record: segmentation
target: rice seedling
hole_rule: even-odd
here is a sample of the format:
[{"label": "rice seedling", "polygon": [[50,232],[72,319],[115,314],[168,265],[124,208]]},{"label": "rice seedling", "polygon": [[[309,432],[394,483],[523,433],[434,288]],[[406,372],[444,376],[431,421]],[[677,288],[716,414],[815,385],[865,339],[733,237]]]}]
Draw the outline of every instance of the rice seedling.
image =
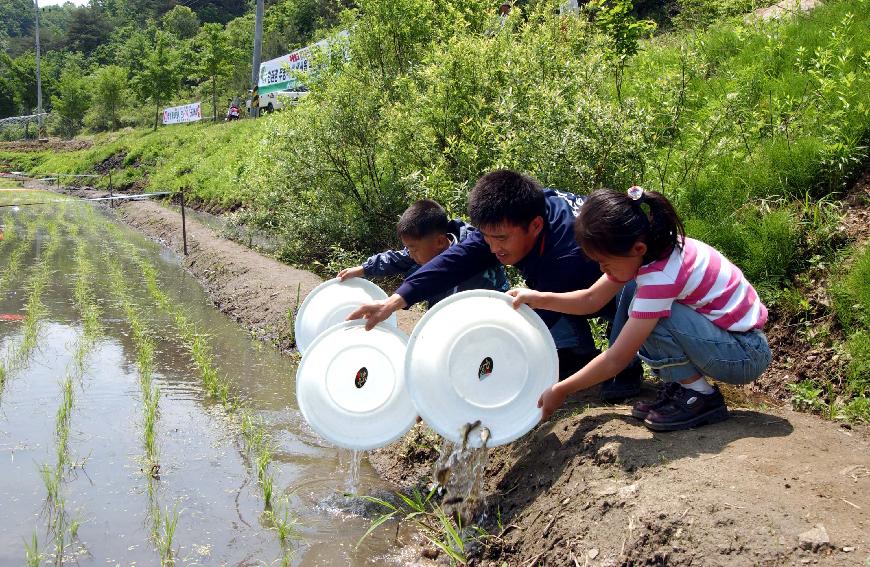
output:
[{"label": "rice seedling", "polygon": [[24,541],[25,551],[25,560],[27,567],[38,567],[41,563],[42,555],[39,551],[37,534],[33,534],[31,542]]},{"label": "rice seedling", "polygon": [[299,539],[301,534],[297,528],[298,524],[298,518],[292,514],[286,500],[282,500],[274,509],[266,512],[267,519],[274,530],[276,531],[278,538],[282,545],[286,544],[291,539]]},{"label": "rice seedling", "polygon": [[197,326],[182,307],[175,304],[160,287],[155,266],[143,258],[139,250],[125,239],[115,226],[109,225],[107,229],[115,236],[112,240],[122,246],[126,255],[139,268],[149,296],[158,309],[170,317],[182,344],[189,353],[202,385],[207,395],[219,402],[227,413],[240,415],[241,431],[247,450],[249,461],[256,470],[258,483],[264,503],[264,509],[268,512],[272,511],[274,487],[274,477],[270,471],[272,460],[269,437],[263,424],[256,420],[244,407],[242,403],[232,397],[229,380],[222,376],[215,365],[211,346],[207,335],[199,331]]},{"label": "rice seedling", "polygon": [[[42,295],[49,282],[53,258],[59,247],[58,225],[56,219],[51,219],[47,225],[47,229],[49,241],[46,247],[42,250],[36,263],[30,270],[30,275],[26,284],[27,296],[25,303],[25,317],[21,325],[22,336],[19,342],[10,347],[2,364],[3,370],[0,374],[0,395],[10,373],[26,366],[38,340],[39,323],[45,314],[45,308],[42,302]],[[28,230],[28,242],[32,239],[45,217],[41,216]],[[5,273],[10,273],[8,268]]]},{"label": "rice seedling", "polygon": [[5,214],[0,224],[3,228],[2,234],[3,238],[0,241],[0,255],[12,244],[17,240],[18,235],[18,231],[14,222],[10,222],[12,218],[10,214]]},{"label": "rice seedling", "polygon": [[30,219],[25,228],[23,238],[19,238],[14,230],[10,242],[15,244],[11,251],[3,272],[0,276],[0,292],[8,288],[21,271],[21,265],[25,255],[32,245],[37,230],[44,217],[40,217],[37,219]]},{"label": "rice seedling", "polygon": [[[200,333],[183,309],[173,304],[169,298],[160,288],[155,267],[143,259],[136,249],[127,243],[125,247],[128,254],[139,267],[150,296],[157,306],[171,317],[184,345],[190,354],[206,392],[220,403],[231,414],[241,409],[240,403],[231,398],[229,384],[226,378],[222,377],[214,364],[212,351],[207,335]],[[267,435],[264,427],[254,421],[247,412],[242,411],[242,432],[252,460],[256,464],[257,476],[264,502],[264,508],[268,510],[271,506],[273,484],[274,480],[268,471],[272,458]]]},{"label": "rice seedling", "polygon": [[146,469],[158,463],[158,452],[155,433],[159,391],[152,388],[152,377],[154,354],[154,344],[145,327],[139,309],[133,303],[123,270],[117,260],[110,256],[108,251],[103,249],[103,257],[109,278],[111,291],[123,311],[131,330],[131,334],[136,352],[136,360],[143,406],[143,446],[145,450]]},{"label": "rice seedling", "polygon": [[158,512],[161,519],[160,524],[161,530],[157,537],[158,548],[161,558],[161,566],[170,566],[175,565],[174,553],[172,546],[179,513],[176,505],[170,515],[168,509],[163,513]]},{"label": "rice seedling", "polygon": [[[55,549],[54,556],[56,564],[63,565],[66,545],[78,536],[79,520],[69,520],[62,491],[65,474],[73,465],[69,453],[69,435],[71,418],[74,405],[74,382],[83,376],[87,354],[100,332],[99,311],[90,289],[92,282],[92,269],[84,243],[76,226],[67,224],[60,211],[56,217],[76,242],[75,261],[76,259],[74,301],[82,318],[82,331],[76,339],[72,361],[61,384],[61,399],[56,414],[55,424],[56,456],[54,467],[42,464],[40,471],[46,490],[46,505],[48,512],[48,534],[52,537]],[[51,242],[59,242],[58,232],[55,228]],[[42,274],[48,274],[48,270],[42,270]]]}]

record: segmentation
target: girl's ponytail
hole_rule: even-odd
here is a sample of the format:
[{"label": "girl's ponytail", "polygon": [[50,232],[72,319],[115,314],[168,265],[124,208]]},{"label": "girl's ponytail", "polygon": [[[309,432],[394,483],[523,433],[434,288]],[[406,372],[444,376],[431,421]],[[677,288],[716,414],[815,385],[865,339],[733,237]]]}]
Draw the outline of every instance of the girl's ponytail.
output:
[{"label": "girl's ponytail", "polygon": [[648,248],[643,260],[645,264],[666,257],[675,247],[680,247],[686,231],[671,203],[660,193],[644,190],[639,187],[631,187],[626,194],[609,189],[598,189],[587,198],[575,223],[575,236],[582,249],[614,256],[626,256],[637,241],[643,241]]}]

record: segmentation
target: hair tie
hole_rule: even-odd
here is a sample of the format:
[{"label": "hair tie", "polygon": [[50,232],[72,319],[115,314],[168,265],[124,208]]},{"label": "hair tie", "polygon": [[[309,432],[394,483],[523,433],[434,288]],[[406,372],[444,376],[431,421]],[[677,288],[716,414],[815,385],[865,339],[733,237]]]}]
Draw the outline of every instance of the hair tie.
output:
[{"label": "hair tie", "polygon": [[645,192],[642,187],[636,185],[629,188],[627,191],[628,196],[637,204],[650,224],[652,223],[652,216],[650,206],[648,202],[642,202]]}]

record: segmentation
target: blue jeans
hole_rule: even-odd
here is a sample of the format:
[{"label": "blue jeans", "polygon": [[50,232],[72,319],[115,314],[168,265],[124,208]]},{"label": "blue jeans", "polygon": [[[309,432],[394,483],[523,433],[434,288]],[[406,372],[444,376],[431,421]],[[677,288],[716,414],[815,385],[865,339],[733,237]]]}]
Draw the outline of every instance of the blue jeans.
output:
[{"label": "blue jeans", "polygon": [[[639,356],[651,368],[654,375],[667,382],[684,380],[698,374],[731,384],[746,384],[758,378],[770,364],[772,355],[763,331],[731,332],[718,327],[701,314],[689,307],[675,302],[672,306],[670,317],[661,318],[639,352]],[[612,344],[627,321],[631,303],[636,291],[636,283],[632,281],[625,285],[618,297],[618,305],[610,338]]]}]

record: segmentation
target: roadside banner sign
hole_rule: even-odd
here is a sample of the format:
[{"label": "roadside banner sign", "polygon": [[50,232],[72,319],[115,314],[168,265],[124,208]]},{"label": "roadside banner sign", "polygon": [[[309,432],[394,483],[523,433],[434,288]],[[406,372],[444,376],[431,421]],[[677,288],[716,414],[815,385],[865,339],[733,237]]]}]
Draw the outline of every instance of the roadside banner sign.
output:
[{"label": "roadside banner sign", "polygon": [[261,63],[258,84],[260,97],[273,92],[290,89],[299,83],[295,73],[307,72],[313,64],[312,60],[315,56],[314,49],[327,49],[328,43],[325,39],[314,44],[274,59]]},{"label": "roadside banner sign", "polygon": [[344,30],[337,34],[337,38],[325,39],[277,58],[261,63],[260,68],[258,84],[259,95],[262,97],[273,92],[284,90],[295,90],[301,83],[297,74],[309,72],[319,64],[316,58],[329,55],[331,44],[337,41],[346,41],[348,37],[348,32]]},{"label": "roadside banner sign", "polygon": [[163,125],[174,124],[198,121],[202,119],[201,106],[201,102],[196,102],[190,104],[167,108],[163,109]]}]

